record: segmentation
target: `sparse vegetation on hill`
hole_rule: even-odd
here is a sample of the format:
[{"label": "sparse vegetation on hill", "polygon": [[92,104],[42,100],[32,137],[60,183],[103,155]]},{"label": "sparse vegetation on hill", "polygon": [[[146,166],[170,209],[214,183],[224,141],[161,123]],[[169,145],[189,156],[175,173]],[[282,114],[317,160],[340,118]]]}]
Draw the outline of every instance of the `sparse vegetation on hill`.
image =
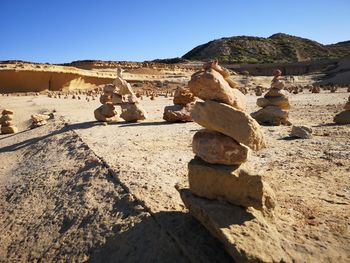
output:
[{"label": "sparse vegetation on hill", "polygon": [[328,45],[323,45],[315,41],[281,33],[277,33],[267,38],[246,36],[240,36],[217,39],[196,47],[184,55],[182,58],[192,60],[204,60],[217,59],[222,62],[227,63],[285,63],[312,60],[339,58],[344,56],[350,54],[350,41],[341,42],[336,44]]}]

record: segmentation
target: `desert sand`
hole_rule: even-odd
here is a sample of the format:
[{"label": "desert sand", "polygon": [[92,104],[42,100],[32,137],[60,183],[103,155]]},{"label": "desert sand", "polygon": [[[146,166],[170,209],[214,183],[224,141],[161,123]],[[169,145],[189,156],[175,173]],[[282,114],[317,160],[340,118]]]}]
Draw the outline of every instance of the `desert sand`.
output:
[{"label": "desert sand", "polygon": [[[20,133],[9,135],[0,135],[0,212],[0,261],[58,261],[79,261],[102,262],[124,261],[163,262],[231,262],[231,258],[215,238],[189,214],[175,188],[176,184],[187,185],[187,165],[194,155],[191,150],[192,137],[201,127],[194,122],[170,124],[162,121],[163,107],[173,104],[172,99],[160,96],[151,101],[147,96],[140,102],[150,116],[144,122],[136,123],[119,122],[106,125],[95,121],[92,113],[101,103],[93,101],[51,98],[41,96],[0,96],[0,107],[12,109],[15,113],[14,121]],[[265,179],[276,193],[275,225],[279,234],[285,237],[284,242],[306,261],[345,262],[349,260],[350,176],[350,125],[333,125],[333,116],[341,111],[349,95],[343,87],[333,94],[326,90],[316,95],[307,91],[290,96],[289,120],[295,125],[306,125],[313,129],[313,138],[305,140],[289,137],[291,126],[262,127],[268,147],[251,155],[256,170],[265,174]],[[53,112],[55,117],[47,125],[34,129],[28,129],[31,114]],[[248,93],[248,112],[257,111],[256,96]],[[272,78],[256,77],[254,82],[267,83]]]}]

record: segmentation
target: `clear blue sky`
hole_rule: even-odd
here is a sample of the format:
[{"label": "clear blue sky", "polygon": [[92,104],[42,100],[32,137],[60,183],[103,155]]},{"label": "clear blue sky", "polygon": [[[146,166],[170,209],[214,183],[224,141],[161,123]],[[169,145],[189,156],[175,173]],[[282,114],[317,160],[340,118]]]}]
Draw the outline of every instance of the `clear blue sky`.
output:
[{"label": "clear blue sky", "polygon": [[350,40],[350,0],[203,0],[126,0],[122,1],[103,0],[0,0],[0,60],[18,59],[39,62],[59,63],[85,59],[140,61],[181,56],[194,47],[214,39],[230,36],[245,35],[267,37],[278,32],[282,32],[312,39],[325,44]]}]

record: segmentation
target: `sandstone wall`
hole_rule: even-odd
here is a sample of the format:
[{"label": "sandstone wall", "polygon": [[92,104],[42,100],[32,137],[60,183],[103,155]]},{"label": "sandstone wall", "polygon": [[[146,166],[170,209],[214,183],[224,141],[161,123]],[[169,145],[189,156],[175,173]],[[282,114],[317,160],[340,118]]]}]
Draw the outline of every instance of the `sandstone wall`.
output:
[{"label": "sandstone wall", "polygon": [[102,77],[92,76],[87,76],[74,73],[57,72],[39,71],[26,71],[4,70],[0,70],[0,93],[25,92],[38,92],[48,90],[58,91],[61,90],[86,89],[94,88],[98,86],[98,85],[110,83],[115,79],[113,78]]}]

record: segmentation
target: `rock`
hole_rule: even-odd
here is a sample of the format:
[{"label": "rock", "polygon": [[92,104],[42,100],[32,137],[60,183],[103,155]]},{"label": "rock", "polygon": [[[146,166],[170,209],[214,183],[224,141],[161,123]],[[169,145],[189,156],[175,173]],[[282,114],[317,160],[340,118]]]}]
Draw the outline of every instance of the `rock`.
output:
[{"label": "rock", "polygon": [[116,91],[116,86],[112,84],[106,84],[103,88],[103,92],[108,94],[109,95]]},{"label": "rock", "polygon": [[265,98],[272,97],[279,97],[288,98],[288,93],[286,91],[275,88],[271,88],[264,96]]},{"label": "rock", "polygon": [[350,111],[350,102],[347,102],[344,107],[344,108],[346,111]]},{"label": "rock", "polygon": [[134,92],[133,92],[130,84],[122,78],[118,76],[114,81],[113,83],[118,89],[118,94],[123,95],[130,94],[134,94]]},{"label": "rock", "polygon": [[267,97],[262,98],[258,98],[257,101],[257,106],[264,108],[264,107],[271,106],[276,106],[282,109],[289,109],[290,107],[289,101],[288,98],[282,97]]},{"label": "rock", "polygon": [[129,122],[135,122],[139,120],[143,120],[147,118],[147,115],[144,109],[137,103],[123,103],[122,105],[121,103],[122,112],[120,116],[122,118],[126,121]]},{"label": "rock", "polygon": [[105,104],[109,102],[112,102],[112,100],[111,96],[107,95],[108,94],[104,94],[100,96],[100,102],[101,104]]},{"label": "rock", "polygon": [[249,148],[245,146],[240,144],[230,137],[223,134],[217,132],[204,129],[196,132],[193,138],[192,147],[194,153],[199,157],[206,162],[213,164],[237,165],[241,164],[247,160],[249,151]]},{"label": "rock", "polygon": [[2,115],[12,115],[15,113],[13,111],[8,109],[4,109],[2,112]]},{"label": "rock", "polygon": [[107,103],[102,105],[94,111],[94,115],[96,120],[104,122],[116,121],[117,119],[116,114],[117,114],[114,109],[115,109],[113,105],[111,103]]},{"label": "rock", "polygon": [[224,199],[232,204],[245,207],[253,207],[259,210],[273,209],[275,207],[274,194],[267,184],[262,180],[262,176],[251,171],[247,163],[240,165],[233,166],[223,165],[215,165],[209,164],[198,158],[193,158],[188,165],[189,188],[192,193],[200,197],[204,197],[210,199]]},{"label": "rock", "polygon": [[196,96],[204,100],[212,100],[224,103],[232,106],[236,108],[241,110],[245,110],[246,106],[246,99],[243,93],[236,89],[232,89],[220,73],[219,73],[214,70],[210,70],[206,71],[200,71],[192,75],[191,79],[188,84],[191,92]]},{"label": "rock", "polygon": [[112,99],[111,101],[113,105],[118,105],[122,103],[123,101],[122,96],[116,93],[113,93],[112,95]]},{"label": "rock", "polygon": [[193,120],[207,129],[217,131],[226,135],[232,138],[236,141],[249,147],[254,150],[258,150],[265,147],[265,142],[262,130],[257,122],[247,114],[242,111],[238,110],[231,106],[213,101],[206,101],[204,102],[197,102],[191,112]]},{"label": "rock", "polygon": [[163,118],[165,121],[172,122],[188,122],[192,121],[191,113],[190,113],[192,108],[194,104],[189,104],[185,106],[181,105],[176,105],[166,106],[164,109]]},{"label": "rock", "polygon": [[278,80],[273,81],[271,84],[271,88],[281,89],[285,88],[283,87],[285,86],[283,82],[277,79]]},{"label": "rock", "polygon": [[134,103],[138,102],[138,100],[136,96],[137,95],[131,94],[125,94],[127,95],[123,95],[122,98],[123,104],[124,102],[129,103]]},{"label": "rock", "polygon": [[277,125],[277,126],[282,124],[289,125],[290,123],[288,120],[288,111],[283,110],[276,106],[268,106],[266,107],[261,109],[256,112],[252,113],[251,115],[259,124],[266,125]]},{"label": "rock", "polygon": [[[286,252],[286,249],[290,246],[278,232],[273,222],[270,222],[269,218],[264,216],[260,211],[252,209],[247,209],[222,202],[197,197],[191,193],[188,189],[182,188],[178,188],[181,198],[191,214],[215,237],[223,243],[225,249],[232,257],[234,262],[293,262],[290,255],[293,255],[294,262],[305,261],[305,254],[290,251]],[[313,261],[310,257],[307,260]]]},{"label": "rock", "polygon": [[308,139],[312,138],[312,129],[308,127],[304,126],[293,126],[291,132],[290,137],[292,137],[304,139]]},{"label": "rock", "polygon": [[3,126],[7,126],[5,127],[12,126],[13,126],[13,122],[11,121],[5,121],[1,123],[0,124]]},{"label": "rock", "polygon": [[13,126],[1,126],[1,134],[8,134],[17,133],[18,131],[17,127]]},{"label": "rock", "polygon": [[39,114],[33,114],[35,115],[31,115],[32,122],[31,127],[32,128],[34,128],[42,126],[47,124],[47,120],[51,118],[49,115]]},{"label": "rock", "polygon": [[188,87],[178,87],[175,91],[174,97],[173,101],[176,106],[176,104],[181,105],[186,105],[195,101],[195,97],[194,96],[190,91]]},{"label": "rock", "polygon": [[12,121],[13,119],[13,115],[11,114],[12,115],[7,114],[6,115],[2,115],[0,118],[0,123],[4,122],[5,121]]},{"label": "rock", "polygon": [[341,112],[334,117],[334,122],[338,124],[350,124],[350,111],[348,110],[346,111]]}]

